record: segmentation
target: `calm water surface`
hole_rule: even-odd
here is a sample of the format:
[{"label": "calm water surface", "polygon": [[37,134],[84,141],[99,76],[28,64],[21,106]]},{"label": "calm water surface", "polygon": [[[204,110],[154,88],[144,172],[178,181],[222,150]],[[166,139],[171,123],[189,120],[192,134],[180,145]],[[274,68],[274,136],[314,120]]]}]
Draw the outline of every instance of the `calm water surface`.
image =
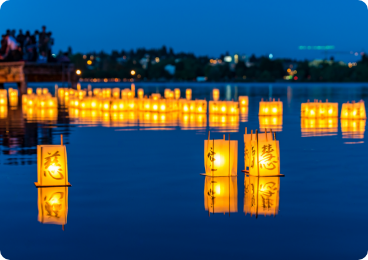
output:
[{"label": "calm water surface", "polygon": [[[365,120],[345,124],[340,120],[324,123],[302,122],[300,116],[301,103],[308,100],[321,99],[339,103],[339,110],[344,102],[363,99],[368,102],[368,85],[234,85],[142,85],[136,84],[136,89],[142,87],[146,93],[162,93],[166,87],[173,88],[179,86],[183,93],[186,87],[193,88],[193,98],[211,99],[212,87],[218,87],[224,100],[237,100],[238,95],[249,95],[249,112],[234,118],[192,118],[181,115],[123,115],[120,119],[110,115],[102,115],[98,118],[72,114],[66,109],[58,108],[57,117],[46,119],[24,118],[21,107],[8,111],[7,117],[0,119],[0,138],[1,144],[0,203],[2,211],[0,218],[0,252],[7,259],[231,259],[361,259],[367,254],[368,184],[367,143],[365,139]],[[281,172],[287,176],[280,179],[279,196],[271,203],[278,203],[279,209],[268,215],[259,214],[258,218],[246,212],[250,202],[245,194],[245,183],[250,180],[244,177],[244,147],[243,136],[245,127],[254,130],[264,126],[258,116],[259,100],[270,97],[283,100],[284,113],[281,119],[276,119],[277,138],[280,142]],[[68,213],[64,232],[61,225],[39,223],[38,192],[33,183],[37,180],[37,144],[60,144],[60,134],[64,135],[68,156],[69,181],[73,186],[67,189]],[[209,213],[204,177],[199,174],[204,172],[203,145],[209,129],[213,138],[222,138],[223,133],[231,133],[231,138],[238,141],[238,176],[229,180],[232,186],[228,201],[218,201]],[[118,85],[123,89],[130,85]],[[225,186],[231,185],[227,179]]]}]

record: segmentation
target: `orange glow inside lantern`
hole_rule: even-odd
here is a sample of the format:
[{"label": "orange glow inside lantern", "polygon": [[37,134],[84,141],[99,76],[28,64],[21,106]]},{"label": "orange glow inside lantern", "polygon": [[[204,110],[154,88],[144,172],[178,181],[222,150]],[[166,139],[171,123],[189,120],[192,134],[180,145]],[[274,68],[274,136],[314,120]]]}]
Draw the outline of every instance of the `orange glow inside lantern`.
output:
[{"label": "orange glow inside lantern", "polygon": [[181,92],[179,88],[175,88],[174,91],[175,99],[179,100],[181,96]]},{"label": "orange glow inside lantern", "polygon": [[94,88],[93,91],[93,95],[97,97],[100,97],[100,93],[102,93],[100,88]]},{"label": "orange glow inside lantern", "polygon": [[43,91],[42,88],[37,88],[36,91],[37,96],[38,95],[42,95]]},{"label": "orange glow inside lantern", "polygon": [[8,107],[6,106],[0,106],[0,119],[4,119],[7,118],[8,111]]},{"label": "orange glow inside lantern", "polygon": [[282,116],[283,114],[283,103],[280,101],[262,101],[260,102],[259,111],[259,115],[262,116]]},{"label": "orange glow inside lantern", "polygon": [[68,181],[68,173],[67,162],[66,147],[63,145],[37,145],[38,177],[38,182],[34,184],[38,187],[47,186],[45,187],[66,186],[70,186],[70,183]]},{"label": "orange glow inside lantern", "polygon": [[139,90],[138,88],[137,94],[138,92],[138,97],[139,99],[143,99],[144,95],[144,91],[141,87]]},{"label": "orange glow inside lantern", "polygon": [[120,97],[120,89],[119,88],[116,88],[112,89],[112,97],[116,99],[119,99]]},{"label": "orange glow inside lantern", "polygon": [[283,123],[283,117],[281,116],[259,116],[259,123],[260,129],[261,131],[265,131],[267,129],[271,129],[275,132],[280,132],[282,131]]},{"label": "orange glow inside lantern", "polygon": [[43,88],[42,90],[42,94],[46,94],[50,92],[49,91],[47,88]]},{"label": "orange glow inside lantern", "polygon": [[237,198],[237,177],[217,177],[205,176],[204,197],[204,202],[205,210],[211,213],[224,213],[237,212],[238,205]]},{"label": "orange glow inside lantern", "polygon": [[248,106],[246,107],[240,107],[239,114],[240,112],[240,121],[243,122],[248,122],[248,116],[249,110]]},{"label": "orange glow inside lantern", "polygon": [[341,119],[366,119],[366,115],[365,104],[363,100],[359,101],[361,102],[354,103],[356,102],[348,103],[350,102],[342,104]]},{"label": "orange glow inside lantern", "polygon": [[213,99],[214,101],[218,101],[220,97],[220,93],[219,89],[213,89],[212,96],[213,94]]},{"label": "orange glow inside lantern", "polygon": [[341,129],[343,138],[356,139],[364,139],[364,136],[366,124],[366,119],[341,119]]},{"label": "orange glow inside lantern", "polygon": [[239,96],[238,99],[240,108],[241,107],[248,107],[249,103],[249,99],[248,96]]},{"label": "orange glow inside lantern", "polygon": [[337,135],[338,129],[338,119],[337,117],[327,118],[326,117],[320,118],[309,118],[305,117],[301,119],[301,127],[302,137],[324,136],[326,136]]},{"label": "orange glow inside lantern", "polygon": [[67,225],[68,203],[68,187],[44,187],[38,189],[38,221],[44,224]]},{"label": "orange glow inside lantern", "polygon": [[190,89],[186,89],[186,98],[187,100],[191,100],[192,98],[192,90]]},{"label": "orange glow inside lantern", "polygon": [[244,184],[245,188],[244,197],[244,213],[247,214],[258,217],[258,215],[270,216],[274,216],[278,214],[279,208],[280,177],[264,177],[251,176],[245,177]]},{"label": "orange glow inside lantern", "polygon": [[219,177],[228,176],[237,176],[237,165],[238,145],[238,141],[225,140],[219,139],[221,140],[204,140],[204,150],[205,170],[207,176],[215,176]]},{"label": "orange glow inside lantern", "polygon": [[155,94],[151,94],[151,98],[154,100],[158,100],[161,99],[161,94],[157,93],[153,93]]},{"label": "orange glow inside lantern", "polygon": [[31,88],[27,88],[27,94],[32,94],[33,93],[33,89]]}]

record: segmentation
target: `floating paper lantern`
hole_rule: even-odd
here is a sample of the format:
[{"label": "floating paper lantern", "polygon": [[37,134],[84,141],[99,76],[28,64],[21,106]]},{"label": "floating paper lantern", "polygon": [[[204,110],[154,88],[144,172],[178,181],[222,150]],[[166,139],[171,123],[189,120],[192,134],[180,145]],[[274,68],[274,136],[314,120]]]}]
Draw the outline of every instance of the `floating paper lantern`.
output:
[{"label": "floating paper lantern", "polygon": [[249,99],[248,96],[239,96],[238,99],[240,108],[241,107],[248,107],[249,103]]},{"label": "floating paper lantern", "polygon": [[259,116],[282,116],[283,114],[283,104],[281,101],[277,101],[273,100],[274,101],[262,101],[260,102],[259,111]]},{"label": "floating paper lantern", "polygon": [[109,111],[110,109],[110,99],[104,99],[100,101],[100,107],[102,111]]},{"label": "floating paper lantern", "polygon": [[63,144],[62,137],[61,135],[61,145],[37,145],[38,177],[38,181],[39,182],[35,183],[36,187],[46,187],[71,186],[68,180],[68,174],[67,161],[66,148]]},{"label": "floating paper lantern", "polygon": [[366,114],[365,105],[363,100],[359,101],[361,102],[355,103],[354,101],[351,103],[348,102],[343,104],[342,107],[341,115],[341,119],[366,119]]},{"label": "floating paper lantern", "polygon": [[341,119],[341,129],[343,138],[356,139],[364,139],[364,136],[366,124],[366,119]]},{"label": "floating paper lantern", "polygon": [[[271,131],[270,134],[266,132],[263,134],[259,134],[257,129],[254,135],[252,130],[251,134],[246,133],[244,137],[245,149],[245,167],[248,167],[249,169],[249,175],[256,176],[261,176],[265,177],[270,176],[284,176],[280,174],[280,160],[279,141],[276,140],[276,134]],[[247,168],[246,168],[244,172],[248,172]]]},{"label": "floating paper lantern", "polygon": [[100,88],[94,88],[93,91],[93,95],[97,97],[102,97],[102,92]]},{"label": "floating paper lantern", "polygon": [[204,197],[204,202],[205,210],[211,213],[226,213],[237,212],[238,205],[237,198],[237,177],[217,177],[205,176]]},{"label": "floating paper lantern", "polygon": [[209,104],[209,110],[210,114],[214,114],[233,115],[238,115],[239,113],[239,106],[238,102],[228,101],[210,101]]},{"label": "floating paper lantern", "polygon": [[144,91],[141,87],[140,90],[139,88],[137,92],[138,96],[139,99],[143,99],[144,95]]},{"label": "floating paper lantern", "polygon": [[265,129],[271,129],[275,132],[280,132],[282,131],[283,121],[283,117],[281,116],[259,116],[259,123],[260,129],[261,131],[265,131]]},{"label": "floating paper lantern", "polygon": [[181,92],[179,88],[175,88],[174,91],[174,95],[176,100],[179,100],[181,96]]},{"label": "floating paper lantern", "polygon": [[219,89],[213,89],[212,96],[213,94],[213,99],[214,101],[218,101],[220,97],[220,93]]},{"label": "floating paper lantern", "polygon": [[238,141],[231,141],[229,136],[229,140],[225,140],[225,135],[223,140],[210,140],[210,133],[208,140],[204,140],[204,148],[205,170],[206,171],[205,175],[210,176],[237,176],[237,165],[238,145]]},{"label": "floating paper lantern", "polygon": [[0,106],[0,119],[3,119],[7,118],[8,112],[8,107],[6,106]]},{"label": "floating paper lantern", "polygon": [[171,89],[165,89],[164,91],[164,95],[165,99],[169,99],[174,97],[173,96]]},{"label": "floating paper lantern", "polygon": [[157,93],[153,93],[155,94],[151,94],[151,98],[154,100],[158,100],[161,99],[161,94]]},{"label": "floating paper lantern", "polygon": [[301,117],[311,118],[324,117],[338,117],[338,103],[330,103],[327,99],[325,103],[319,102],[316,99],[315,102],[312,102],[302,103],[301,108]]},{"label": "floating paper lantern", "polygon": [[337,117],[325,118],[327,117],[319,118],[310,118],[305,117],[301,118],[301,127],[302,137],[324,136],[328,136],[337,135],[338,129],[338,119]]},{"label": "floating paper lantern", "polygon": [[4,106],[8,104],[7,91],[8,90],[2,89],[0,91],[0,106]]},{"label": "floating paper lantern", "polygon": [[68,187],[46,187],[48,188],[43,187],[38,189],[38,221],[44,224],[49,224],[62,225],[63,227],[67,224],[68,204]]},{"label": "floating paper lantern", "polygon": [[42,94],[46,94],[50,92],[49,91],[47,88],[43,88],[42,90]]},{"label": "floating paper lantern", "polygon": [[245,188],[244,199],[244,213],[247,214],[258,217],[258,215],[271,216],[277,216],[279,209],[279,203],[280,181],[280,177],[264,177],[250,176],[245,178],[244,183]]},{"label": "floating paper lantern", "polygon": [[31,88],[27,88],[27,94],[29,95],[33,93],[33,89]]},{"label": "floating paper lantern", "polygon": [[201,113],[199,114],[206,113],[207,113],[207,101],[205,100],[196,100],[195,103],[195,113]]},{"label": "floating paper lantern", "polygon": [[37,88],[36,91],[37,96],[38,95],[42,95],[43,89],[41,88]]},{"label": "floating paper lantern", "polygon": [[105,98],[111,98],[111,92],[112,94],[111,88],[104,88],[106,89],[102,89],[102,97]]},{"label": "floating paper lantern", "polygon": [[133,99],[135,96],[135,84],[131,84],[131,93]]},{"label": "floating paper lantern", "polygon": [[120,97],[120,88],[113,88],[112,91],[112,97],[116,99],[119,99]]},{"label": "floating paper lantern", "polygon": [[192,90],[190,89],[186,89],[186,98],[187,100],[191,100],[192,98]]}]

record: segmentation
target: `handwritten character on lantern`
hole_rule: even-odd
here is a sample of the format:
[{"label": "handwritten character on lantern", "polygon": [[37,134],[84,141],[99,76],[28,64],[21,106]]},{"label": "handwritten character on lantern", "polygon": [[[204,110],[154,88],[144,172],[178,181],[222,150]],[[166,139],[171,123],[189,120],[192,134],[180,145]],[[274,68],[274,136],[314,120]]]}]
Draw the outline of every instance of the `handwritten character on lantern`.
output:
[{"label": "handwritten character on lantern", "polygon": [[272,182],[267,182],[269,183],[261,184],[260,187],[260,193],[262,200],[262,207],[265,209],[271,209],[273,206],[273,199],[272,197],[277,191],[276,183]]},{"label": "handwritten character on lantern", "polygon": [[[44,165],[46,170],[52,178],[58,180],[62,180],[64,177],[62,173],[61,165],[58,159],[58,157],[60,157],[61,156],[59,151],[56,151],[54,154],[48,153],[50,155],[46,157],[45,158],[46,161]],[[44,172],[44,176],[46,176],[46,172]]]},{"label": "handwritten character on lantern", "polygon": [[[213,186],[211,185],[209,190],[207,193],[209,197],[210,195],[211,201],[211,207],[212,209],[215,204],[215,200],[216,196],[215,198],[216,193],[215,189],[212,189],[211,187]],[[214,184],[218,182],[215,181],[211,181],[211,184]]]},{"label": "handwritten character on lantern", "polygon": [[[212,146],[210,149],[210,151],[207,155],[207,156],[211,162],[212,163],[212,167],[210,168],[213,168],[215,159],[215,156],[216,152],[215,154],[214,150]],[[212,171],[216,171],[216,169],[212,169]]]},{"label": "handwritten character on lantern", "polygon": [[252,144],[252,148],[251,161],[251,168],[254,168],[255,156],[256,150],[255,152],[255,148]]},{"label": "handwritten character on lantern", "polygon": [[275,150],[272,148],[272,144],[267,144],[269,145],[264,145],[262,148],[262,152],[260,162],[260,167],[268,170],[272,170],[276,168],[275,162],[276,164],[277,162],[277,160],[272,161],[274,160],[272,159],[277,157],[271,154]]},{"label": "handwritten character on lantern", "polygon": [[60,218],[60,213],[62,209],[62,205],[61,202],[64,197],[64,193],[62,192],[56,192],[52,194],[48,200],[46,195],[44,199],[45,203],[45,209],[47,213],[47,216],[58,218]]}]

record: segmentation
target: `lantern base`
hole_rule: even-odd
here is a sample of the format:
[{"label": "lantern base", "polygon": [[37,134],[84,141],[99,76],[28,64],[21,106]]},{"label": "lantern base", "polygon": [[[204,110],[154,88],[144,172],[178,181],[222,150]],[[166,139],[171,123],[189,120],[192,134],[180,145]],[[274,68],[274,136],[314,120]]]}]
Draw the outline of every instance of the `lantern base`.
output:
[{"label": "lantern base", "polygon": [[37,182],[33,183],[35,184],[36,188],[41,188],[56,187],[70,187],[72,186],[68,181],[68,184],[66,185],[58,185],[48,186],[44,186],[40,184]]},{"label": "lantern base", "polygon": [[252,175],[246,172],[245,173],[246,176],[259,177],[285,177],[285,175],[284,174],[272,175],[263,175],[265,176],[261,175],[263,176],[259,175]]},{"label": "lantern base", "polygon": [[200,175],[204,176],[213,177],[237,177],[237,175],[232,175],[228,176],[230,175],[222,176],[216,176],[209,174],[201,173]]}]

